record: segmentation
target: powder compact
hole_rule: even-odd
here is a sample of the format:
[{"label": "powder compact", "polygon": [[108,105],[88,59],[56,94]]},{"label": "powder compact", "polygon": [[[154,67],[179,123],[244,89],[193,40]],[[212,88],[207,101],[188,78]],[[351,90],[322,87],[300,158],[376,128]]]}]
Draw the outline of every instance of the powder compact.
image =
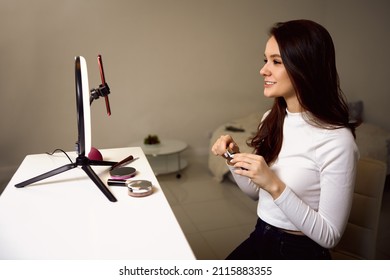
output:
[{"label": "powder compact", "polygon": [[116,163],[111,167],[109,172],[112,179],[119,179],[123,180],[128,179],[135,176],[136,174],[136,169],[132,167],[123,167],[123,165],[132,162],[139,158],[135,158],[131,155]]},{"label": "powder compact", "polygon": [[128,192],[129,196],[136,197],[144,197],[149,195],[152,194],[153,190],[152,184],[150,181],[144,180],[130,180],[112,179],[108,179],[108,185],[113,186],[127,186],[128,188]]},{"label": "powder compact", "polygon": [[135,176],[136,172],[136,169],[132,167],[117,167],[111,170],[110,169],[110,174],[111,178],[115,179],[119,179],[123,180],[128,179]]},{"label": "powder compact", "polygon": [[128,189],[128,193],[130,196],[137,197],[142,197],[150,195],[153,191],[151,182],[146,180],[134,180],[127,185]]}]

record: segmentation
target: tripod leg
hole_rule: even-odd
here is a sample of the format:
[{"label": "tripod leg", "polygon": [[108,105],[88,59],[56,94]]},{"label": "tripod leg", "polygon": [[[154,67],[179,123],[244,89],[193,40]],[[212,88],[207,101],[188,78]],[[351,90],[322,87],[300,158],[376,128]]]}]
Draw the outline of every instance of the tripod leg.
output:
[{"label": "tripod leg", "polygon": [[64,172],[74,168],[78,165],[74,164],[71,163],[55,169],[37,176],[30,179],[22,182],[15,185],[15,187],[20,188],[21,188],[34,183],[53,176]]},{"label": "tripod leg", "polygon": [[97,186],[103,193],[111,202],[116,202],[117,200],[104,184],[100,179],[89,165],[83,165],[82,168],[87,174],[90,178]]}]

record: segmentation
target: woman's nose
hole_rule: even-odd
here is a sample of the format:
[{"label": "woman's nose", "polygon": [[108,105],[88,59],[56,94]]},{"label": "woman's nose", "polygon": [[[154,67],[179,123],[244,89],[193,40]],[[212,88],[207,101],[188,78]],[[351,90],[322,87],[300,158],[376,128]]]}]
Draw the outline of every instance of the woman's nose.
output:
[{"label": "woman's nose", "polygon": [[266,63],[260,70],[259,72],[261,76],[265,76],[269,75],[269,71],[267,70]]}]

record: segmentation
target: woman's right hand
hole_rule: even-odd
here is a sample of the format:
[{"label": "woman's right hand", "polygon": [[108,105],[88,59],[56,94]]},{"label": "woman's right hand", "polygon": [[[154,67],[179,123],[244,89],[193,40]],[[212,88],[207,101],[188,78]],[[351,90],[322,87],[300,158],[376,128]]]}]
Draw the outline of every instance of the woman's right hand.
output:
[{"label": "woman's right hand", "polygon": [[217,156],[221,156],[225,158],[225,153],[228,148],[232,150],[234,154],[235,153],[239,153],[239,149],[238,145],[234,142],[233,138],[229,135],[223,135],[219,137],[214,144],[211,149],[212,153]]}]

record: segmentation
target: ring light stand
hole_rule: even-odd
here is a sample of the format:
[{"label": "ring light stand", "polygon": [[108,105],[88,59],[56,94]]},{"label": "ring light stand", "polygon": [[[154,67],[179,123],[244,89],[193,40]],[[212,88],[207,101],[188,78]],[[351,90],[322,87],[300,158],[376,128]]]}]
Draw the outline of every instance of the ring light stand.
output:
[{"label": "ring light stand", "polygon": [[78,135],[77,150],[78,156],[74,162],[55,169],[15,185],[18,189],[34,183],[80,166],[95,184],[111,202],[116,202],[117,200],[97,175],[91,167],[92,166],[113,166],[117,162],[91,160],[85,155],[86,151],[91,151],[91,125],[90,106],[93,100],[102,96],[106,98],[107,113],[110,114],[108,99],[108,94],[110,93],[108,85],[105,83],[100,54],[98,57],[102,81],[102,85],[100,85],[98,89],[91,90],[91,96],[89,96],[89,90],[87,68],[85,58],[80,56],[75,58],[75,72],[76,94],[78,125]]}]

